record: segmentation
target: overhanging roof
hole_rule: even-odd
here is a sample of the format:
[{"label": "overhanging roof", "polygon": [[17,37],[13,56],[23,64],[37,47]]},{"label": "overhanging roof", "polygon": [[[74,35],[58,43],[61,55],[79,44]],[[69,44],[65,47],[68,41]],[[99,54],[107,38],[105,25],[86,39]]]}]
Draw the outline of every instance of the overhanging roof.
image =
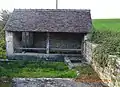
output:
[{"label": "overhanging roof", "polygon": [[89,32],[92,26],[92,22],[91,17],[90,10],[74,9],[15,9],[11,15],[5,27],[5,30],[10,31],[24,31],[41,32],[74,32],[78,33],[81,32],[85,32],[83,33]]}]

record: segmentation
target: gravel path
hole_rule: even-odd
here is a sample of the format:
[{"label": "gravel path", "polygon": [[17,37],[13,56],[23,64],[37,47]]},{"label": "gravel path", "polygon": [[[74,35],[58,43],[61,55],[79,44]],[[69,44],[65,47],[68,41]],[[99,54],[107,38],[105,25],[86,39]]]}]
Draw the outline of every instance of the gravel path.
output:
[{"label": "gravel path", "polygon": [[86,83],[76,82],[72,79],[62,78],[14,78],[12,83],[12,87],[105,87],[99,83]]}]

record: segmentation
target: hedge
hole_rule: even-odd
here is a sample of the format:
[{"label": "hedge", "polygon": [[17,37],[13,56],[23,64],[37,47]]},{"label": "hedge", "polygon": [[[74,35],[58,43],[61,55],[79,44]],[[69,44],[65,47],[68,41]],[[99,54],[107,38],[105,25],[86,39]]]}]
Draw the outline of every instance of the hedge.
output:
[{"label": "hedge", "polygon": [[91,38],[90,39],[92,43],[96,43],[99,44],[94,50],[93,55],[94,61],[95,59],[97,63],[98,62],[101,67],[105,67],[108,66],[108,61],[112,60],[107,56],[110,55],[117,55],[119,58],[120,54],[120,32],[115,32],[107,31],[93,30],[91,34]]}]

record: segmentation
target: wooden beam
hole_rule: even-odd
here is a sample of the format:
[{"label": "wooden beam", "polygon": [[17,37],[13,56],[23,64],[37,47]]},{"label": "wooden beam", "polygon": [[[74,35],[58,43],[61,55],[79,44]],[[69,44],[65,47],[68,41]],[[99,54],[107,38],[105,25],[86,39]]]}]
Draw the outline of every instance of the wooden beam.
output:
[{"label": "wooden beam", "polygon": [[33,32],[29,32],[29,47],[32,47],[33,45],[33,38],[34,40],[33,36]]},{"label": "wooden beam", "polygon": [[50,48],[50,50],[61,51],[81,51],[81,49],[68,49],[56,48]]},{"label": "wooden beam", "polygon": [[31,47],[33,44],[33,33],[31,32],[22,32],[22,43],[23,47]]},{"label": "wooden beam", "polygon": [[46,48],[17,48],[15,49],[22,50],[46,50]]},{"label": "wooden beam", "polygon": [[38,55],[43,56],[41,55],[48,56],[60,56],[58,55],[63,56],[70,56],[77,57],[81,57],[81,54],[50,54],[38,53],[15,53],[12,55],[30,55],[35,56],[33,55]]},{"label": "wooden beam", "polygon": [[27,47],[26,42],[26,33],[24,32],[22,32],[22,45],[23,47]]},{"label": "wooden beam", "polygon": [[82,50],[81,51],[84,56],[85,49],[85,46],[86,36],[84,35],[81,42],[81,48]]},{"label": "wooden beam", "polygon": [[49,32],[47,32],[47,36],[46,43],[46,53],[49,54]]}]

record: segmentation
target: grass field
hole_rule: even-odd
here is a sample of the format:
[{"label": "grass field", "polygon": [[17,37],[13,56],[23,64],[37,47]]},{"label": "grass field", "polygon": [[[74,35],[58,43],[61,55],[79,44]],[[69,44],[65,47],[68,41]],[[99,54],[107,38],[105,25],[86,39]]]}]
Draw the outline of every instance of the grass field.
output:
[{"label": "grass field", "polygon": [[[119,59],[120,55],[120,19],[93,19],[93,25],[95,30],[93,32],[92,30],[90,41],[91,39],[92,43],[100,44],[95,48],[95,50],[93,52],[93,56],[94,54],[93,58],[101,67],[106,68],[104,67],[109,66],[109,61],[111,61],[111,58],[110,60],[109,55],[114,55],[118,56]],[[116,59],[114,60],[112,60],[114,62],[113,66],[111,62],[111,64],[114,68],[114,64],[116,63]]]},{"label": "grass field", "polygon": [[116,31],[119,32],[120,32],[120,19],[93,19],[93,25],[96,30],[109,30],[115,32],[113,31],[117,32]]}]

